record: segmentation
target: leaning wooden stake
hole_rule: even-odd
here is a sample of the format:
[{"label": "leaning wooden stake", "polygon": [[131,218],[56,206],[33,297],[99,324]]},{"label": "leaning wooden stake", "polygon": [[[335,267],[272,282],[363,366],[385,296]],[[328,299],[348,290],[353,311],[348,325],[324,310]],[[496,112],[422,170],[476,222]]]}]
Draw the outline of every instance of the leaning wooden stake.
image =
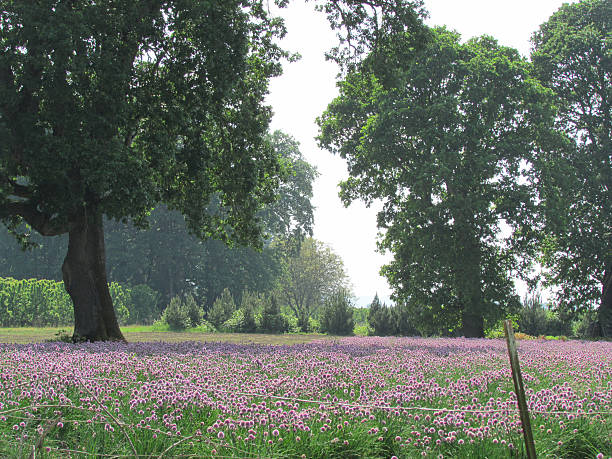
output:
[{"label": "leaning wooden stake", "polygon": [[520,369],[516,345],[513,328],[510,320],[504,321],[504,327],[512,375],[515,390],[517,397],[518,404],[524,437],[528,459],[536,459],[535,445],[531,428],[529,412],[526,401],[521,371]]}]

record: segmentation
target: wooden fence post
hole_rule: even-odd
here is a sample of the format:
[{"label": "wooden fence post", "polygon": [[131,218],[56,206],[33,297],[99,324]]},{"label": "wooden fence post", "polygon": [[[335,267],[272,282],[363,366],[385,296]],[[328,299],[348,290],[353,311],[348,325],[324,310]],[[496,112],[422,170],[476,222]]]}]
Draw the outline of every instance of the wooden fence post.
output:
[{"label": "wooden fence post", "polygon": [[520,369],[515,339],[513,328],[510,320],[504,321],[504,327],[512,375],[515,391],[517,398],[520,416],[528,459],[536,459],[535,445],[532,432],[529,413],[526,401],[521,371]]}]

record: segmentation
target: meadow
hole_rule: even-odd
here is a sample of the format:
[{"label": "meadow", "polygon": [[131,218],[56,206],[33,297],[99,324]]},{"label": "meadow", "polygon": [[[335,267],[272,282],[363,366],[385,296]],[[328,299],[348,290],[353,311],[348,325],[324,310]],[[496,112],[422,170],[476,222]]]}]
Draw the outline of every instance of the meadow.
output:
[{"label": "meadow", "polygon": [[[352,337],[339,339],[321,339],[307,336],[292,344],[261,344],[253,334],[248,342],[199,341],[72,344],[57,342],[0,345],[0,457],[196,457],[289,458],[484,458],[525,457],[524,449],[504,340]],[[612,454],[612,342],[536,341],[517,342],[538,457],[581,458],[609,458]]]}]

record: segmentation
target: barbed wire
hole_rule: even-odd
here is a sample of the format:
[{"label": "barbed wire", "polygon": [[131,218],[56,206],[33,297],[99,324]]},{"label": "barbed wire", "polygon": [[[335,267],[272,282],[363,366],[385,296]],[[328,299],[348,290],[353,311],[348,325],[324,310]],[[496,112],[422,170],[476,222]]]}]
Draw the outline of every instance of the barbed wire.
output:
[{"label": "barbed wire", "polygon": [[[215,456],[217,457],[241,457],[248,458],[259,457],[225,442],[220,444],[207,437],[196,434],[184,436],[176,432],[166,432],[148,425],[125,423],[114,416],[85,383],[95,381],[127,387],[138,385],[151,385],[153,389],[160,382],[173,389],[194,389],[192,385],[178,384],[163,379],[134,380],[106,377],[84,376],[73,373],[49,372],[44,375],[38,375],[34,381],[23,382],[13,386],[12,390],[43,384],[45,380],[56,378],[67,378],[66,384],[73,383],[89,394],[95,403],[88,408],[67,403],[41,403],[12,408],[0,411],[0,415],[22,420],[46,422],[45,427],[33,445],[30,459],[35,459],[37,450],[41,449],[46,435],[62,422],[71,423],[77,422],[86,424],[97,423],[107,425],[112,422],[119,428],[132,450],[132,454],[126,455],[90,453],[82,451],[56,447],[51,448],[59,453],[80,454],[90,456],[115,458],[132,457],[153,457],[153,455],[140,455],[129,434],[127,429],[133,431],[139,429],[149,430],[157,434],[178,438],[157,456],[161,459],[186,441],[204,442],[215,447],[233,450],[242,456]],[[203,392],[214,397],[220,394],[228,394],[233,396],[275,400],[316,405],[331,408],[340,407],[364,410],[379,410],[385,412],[404,413],[416,411],[423,412],[433,412],[434,416],[446,413],[499,414],[507,416],[516,416],[520,413],[517,406],[500,409],[450,408],[415,406],[382,405],[344,401],[337,399],[331,401],[255,392],[230,391],[219,387],[203,388]],[[77,410],[89,413],[95,412],[102,419],[96,420],[68,419],[60,415],[53,418],[36,417],[31,414],[25,417],[15,415],[21,411],[35,411],[45,408],[59,410]],[[611,415],[612,411],[596,410],[530,410],[530,413],[546,415],[572,415],[578,417],[605,415]],[[179,455],[172,453],[172,457],[197,457],[197,455]],[[99,412],[104,411],[106,416]]]},{"label": "barbed wire", "polygon": [[[342,400],[330,401],[295,397],[253,392],[241,392],[225,390],[220,388],[204,389],[204,393],[219,393],[258,398],[279,400],[334,407],[338,406],[354,408],[371,409],[386,411],[422,411],[440,413],[464,413],[493,414],[497,413],[506,414],[519,414],[518,408],[496,409],[450,408],[415,406],[382,405],[368,404],[340,401]],[[46,378],[58,376],[73,378],[102,406],[89,389],[83,384],[81,380],[94,380],[112,383],[121,383],[125,385],[150,384],[151,380],[137,381],[116,378],[98,377],[84,377],[66,373],[50,372]],[[611,415],[612,411],[594,410],[571,411],[567,410],[528,410],[533,414],[582,416],[589,415]],[[193,386],[182,384],[171,384],[172,388],[193,389]],[[75,408],[87,411],[92,410],[74,405],[60,405],[66,408]],[[13,411],[19,411],[20,407],[9,410],[0,411],[0,416]],[[36,407],[45,407],[42,403]],[[54,405],[46,405],[47,408]]]}]

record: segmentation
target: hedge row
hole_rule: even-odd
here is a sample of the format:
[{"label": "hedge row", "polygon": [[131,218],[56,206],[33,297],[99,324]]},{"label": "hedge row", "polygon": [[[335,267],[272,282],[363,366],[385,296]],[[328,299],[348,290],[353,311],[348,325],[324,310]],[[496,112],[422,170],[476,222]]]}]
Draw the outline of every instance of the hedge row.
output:
[{"label": "hedge row", "polygon": [[[69,326],[74,324],[74,318],[72,302],[64,287],[63,283],[50,280],[30,279],[18,280],[11,278],[0,278],[0,325],[4,327],[40,326]],[[123,324],[130,322],[130,310],[134,310],[133,303],[130,289],[113,282],[109,286],[111,294],[119,322]]]}]

